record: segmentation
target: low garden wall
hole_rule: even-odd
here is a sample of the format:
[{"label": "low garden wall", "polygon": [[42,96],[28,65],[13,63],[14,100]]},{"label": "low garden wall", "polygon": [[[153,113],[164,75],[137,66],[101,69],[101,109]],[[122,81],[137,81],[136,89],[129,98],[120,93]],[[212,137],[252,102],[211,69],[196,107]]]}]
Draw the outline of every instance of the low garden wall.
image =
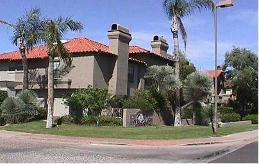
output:
[{"label": "low garden wall", "polygon": [[248,121],[243,121],[231,122],[223,123],[219,123],[219,127],[228,127],[242,125],[251,125],[252,123],[252,121],[250,120],[246,120]]},{"label": "low garden wall", "polygon": [[164,123],[161,117],[159,116],[154,112],[154,113],[150,115],[146,115],[143,113],[142,113],[140,109],[123,109],[123,127],[131,127],[140,126],[157,125],[164,125]]}]

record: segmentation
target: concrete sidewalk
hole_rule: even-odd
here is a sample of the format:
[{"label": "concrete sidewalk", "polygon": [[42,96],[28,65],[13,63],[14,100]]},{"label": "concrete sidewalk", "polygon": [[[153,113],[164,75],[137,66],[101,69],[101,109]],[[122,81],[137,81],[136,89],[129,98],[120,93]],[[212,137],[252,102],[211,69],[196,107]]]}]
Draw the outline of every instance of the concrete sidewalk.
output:
[{"label": "concrete sidewalk", "polygon": [[204,145],[211,144],[224,143],[242,141],[248,141],[252,142],[258,140],[258,130],[232,134],[230,135],[219,137],[200,138],[192,139],[187,139],[165,140],[143,140],[125,139],[103,138],[95,138],[79,137],[61,136],[45,134],[35,134],[18,132],[10,131],[0,130],[0,141],[2,137],[8,137],[22,140],[28,138],[35,141],[40,142],[57,143],[57,142],[61,144],[63,143],[84,144],[89,144],[110,145],[133,146],[150,146],[155,147],[157,146],[162,147],[166,147],[180,145]]}]

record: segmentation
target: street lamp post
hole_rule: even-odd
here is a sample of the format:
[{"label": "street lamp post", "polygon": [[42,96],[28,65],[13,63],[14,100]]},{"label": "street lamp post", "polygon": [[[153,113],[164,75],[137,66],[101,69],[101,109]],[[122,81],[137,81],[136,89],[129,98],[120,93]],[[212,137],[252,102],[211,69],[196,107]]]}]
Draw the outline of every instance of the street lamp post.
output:
[{"label": "street lamp post", "polygon": [[217,26],[217,9],[219,8],[223,8],[230,7],[234,5],[234,0],[222,0],[218,3],[215,3],[214,8],[214,19],[215,39],[215,70],[214,75],[215,73],[214,91],[214,106],[215,104],[214,113],[214,125],[213,123],[214,133],[218,132],[217,131],[217,105],[218,101],[217,86],[217,55],[217,29],[218,31]]}]

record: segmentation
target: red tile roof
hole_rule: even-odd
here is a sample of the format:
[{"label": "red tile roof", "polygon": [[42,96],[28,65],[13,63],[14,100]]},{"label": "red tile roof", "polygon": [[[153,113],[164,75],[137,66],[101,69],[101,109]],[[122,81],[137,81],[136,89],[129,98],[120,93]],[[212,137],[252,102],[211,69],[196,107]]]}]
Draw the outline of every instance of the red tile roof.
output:
[{"label": "red tile roof", "polygon": [[142,64],[146,66],[147,66],[146,62],[133,58],[130,57],[129,60],[130,61],[140,64]]},{"label": "red tile roof", "polygon": [[80,38],[75,38],[71,40],[66,43],[65,42],[65,46],[69,51],[69,52],[73,53],[88,52],[98,52],[109,53],[109,47],[105,45],[95,41],[91,40],[87,38],[83,38],[84,37]]},{"label": "red tile roof", "polygon": [[[47,52],[47,47],[45,46],[38,46],[40,47],[36,47],[29,51],[28,55],[27,53],[27,58],[30,59],[35,59],[42,58],[40,59],[46,58],[48,57]],[[19,51],[14,51],[12,52],[11,52],[0,54],[0,60],[19,60],[21,59],[21,55],[20,55]]]},{"label": "red tile roof", "polygon": [[[82,37],[78,37],[80,38],[75,38],[63,44],[65,45],[65,46],[71,54],[76,53],[88,53],[95,52],[114,55],[109,52],[109,47],[101,43]],[[44,45],[33,48],[27,55],[27,59],[40,59],[47,58],[48,56],[47,51],[47,47]],[[169,59],[153,53],[145,49],[138,46],[129,46],[129,52],[131,56],[142,54],[153,55],[166,59]],[[11,52],[0,54],[0,61],[3,60],[21,60],[21,57],[19,51],[15,51]]]},{"label": "red tile roof", "polygon": [[[64,44],[64,45],[68,50],[71,53],[82,53],[99,52],[103,53],[110,54],[108,46],[105,45],[95,41],[85,38],[75,38],[65,43]],[[46,58],[48,57],[47,50],[47,46],[44,45],[33,48],[31,51],[30,49],[28,55],[27,53],[27,58],[30,59],[41,59]],[[21,58],[19,51],[13,51],[15,52],[11,52],[0,54],[0,60],[20,60]]]},{"label": "red tile roof", "polygon": [[151,55],[156,56],[160,58],[168,60],[173,61],[172,56],[170,55],[168,55],[165,57],[155,53],[150,52],[150,51],[138,46],[130,46],[129,49],[130,56],[134,56],[133,57],[136,55],[142,55],[140,54]]},{"label": "red tile roof", "polygon": [[129,53],[132,54],[145,53],[151,53],[149,51],[145,49],[138,46],[129,46]]},{"label": "red tile roof", "polygon": [[209,70],[208,72],[207,70],[207,75],[212,78],[216,77],[215,76],[215,74],[217,78],[218,77],[223,73],[223,70],[217,70],[215,73],[215,70]]}]

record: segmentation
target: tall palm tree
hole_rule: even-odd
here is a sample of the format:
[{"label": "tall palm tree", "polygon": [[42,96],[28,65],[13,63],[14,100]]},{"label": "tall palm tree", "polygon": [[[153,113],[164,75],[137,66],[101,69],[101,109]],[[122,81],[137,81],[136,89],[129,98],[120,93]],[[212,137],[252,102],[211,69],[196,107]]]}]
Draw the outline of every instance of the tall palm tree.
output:
[{"label": "tall palm tree", "polygon": [[16,24],[15,25],[7,22],[3,20],[0,20],[0,24],[4,24],[9,26],[10,27],[14,30],[14,35],[12,41],[16,46],[19,46],[19,50],[22,58],[23,69],[24,73],[23,80],[23,90],[28,89],[28,66],[26,52],[28,52],[33,46],[37,44],[39,40],[38,41],[39,33],[38,35],[39,29],[40,27],[41,29],[40,16],[40,10],[38,9],[32,9],[31,11],[26,14],[23,18],[19,18]]},{"label": "tall palm tree", "polygon": [[[213,10],[214,3],[213,0],[164,0],[163,2],[163,6],[165,10],[166,13],[171,21],[172,21],[171,30],[173,34],[174,47],[175,63],[175,69],[177,78],[179,78],[179,42],[178,33],[180,32],[181,35],[183,39],[184,45],[185,49],[186,48],[187,38],[187,33],[185,29],[184,25],[182,21],[183,18],[192,14],[195,10],[208,9]],[[180,126],[181,124],[181,117],[180,112],[181,114],[180,101],[180,89],[178,89],[176,93],[176,106],[175,121],[174,125],[176,126]]]},{"label": "tall palm tree", "polygon": [[54,100],[54,79],[53,75],[54,69],[54,64],[53,62],[55,57],[57,57],[61,59],[65,64],[70,65],[72,61],[70,56],[68,52],[64,46],[61,41],[63,34],[69,31],[77,31],[83,29],[83,27],[80,22],[75,21],[69,18],[65,18],[59,17],[58,19],[45,21],[44,29],[42,37],[43,42],[47,43],[49,57],[48,78],[48,111],[46,128],[52,128],[53,124],[53,120]]},{"label": "tall palm tree", "polygon": [[34,46],[39,43],[39,33],[42,26],[40,18],[41,14],[39,9],[32,9],[24,16],[23,17],[18,19],[17,23],[12,27],[14,27],[14,31],[13,42],[16,46],[19,46],[19,50],[22,58],[23,72],[24,72],[23,81],[23,90],[28,89],[28,84],[29,86],[28,79],[28,69],[27,54],[33,47]]}]

